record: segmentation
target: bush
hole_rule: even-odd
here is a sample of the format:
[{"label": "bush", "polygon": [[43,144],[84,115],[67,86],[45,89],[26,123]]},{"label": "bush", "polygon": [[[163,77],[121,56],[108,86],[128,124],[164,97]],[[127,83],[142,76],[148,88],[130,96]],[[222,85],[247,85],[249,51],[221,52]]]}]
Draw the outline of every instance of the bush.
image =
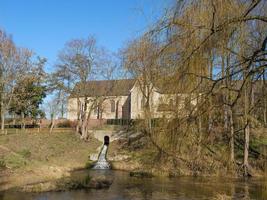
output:
[{"label": "bush", "polygon": [[89,169],[93,168],[96,162],[97,161],[87,161],[85,165],[85,168],[88,169]]},{"label": "bush", "polygon": [[31,154],[30,150],[26,149],[24,149],[21,151],[17,153],[19,154],[24,158],[30,158]]},{"label": "bush", "polygon": [[0,161],[0,169],[6,168],[6,164],[4,159],[1,158]]},{"label": "bush", "polygon": [[131,119],[107,119],[107,124],[110,125],[119,125],[124,126],[129,125],[133,122],[132,121]]},{"label": "bush", "polygon": [[64,121],[58,123],[57,126],[59,128],[71,128],[75,127],[75,125],[76,123],[72,121],[68,120],[64,120]]},{"label": "bush", "polygon": [[132,177],[145,178],[152,178],[153,176],[150,172],[140,171],[132,171],[128,174]]},{"label": "bush", "polygon": [[64,178],[60,180],[56,183],[56,186],[59,191],[70,190],[81,189],[86,188],[90,188],[91,186],[91,179],[92,179],[90,175],[86,175],[85,177],[81,179],[79,178],[73,178],[75,179],[68,178]]}]

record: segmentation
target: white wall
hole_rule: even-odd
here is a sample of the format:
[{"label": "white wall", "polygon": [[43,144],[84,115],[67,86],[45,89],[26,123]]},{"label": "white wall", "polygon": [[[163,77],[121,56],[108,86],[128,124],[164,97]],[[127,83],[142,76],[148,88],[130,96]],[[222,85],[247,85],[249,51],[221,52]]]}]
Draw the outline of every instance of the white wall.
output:
[{"label": "white wall", "polygon": [[[183,109],[185,104],[185,98],[189,95],[185,94],[164,94],[157,92],[157,88],[153,88],[151,93],[150,96],[150,106],[151,116],[152,118],[169,117],[173,117],[178,111]],[[144,115],[142,107],[142,97],[143,95],[141,91],[137,82],[134,86],[131,91],[131,119],[140,119],[144,118]],[[174,111],[159,111],[158,109],[160,104],[169,104],[171,99],[172,99],[174,106]],[[194,105],[196,105],[196,99],[195,99],[190,102]],[[175,101],[180,101],[178,102]]]},{"label": "white wall", "polygon": [[[153,88],[152,92],[150,95],[151,117],[154,118],[167,117],[171,117],[184,107],[185,99],[188,94],[162,94],[158,92],[156,88]],[[130,92],[130,96],[131,101],[129,106],[130,106],[131,113],[128,113],[127,113],[131,119],[140,119],[144,118],[142,106],[142,101],[143,95],[138,85],[137,81]],[[116,112],[111,112],[111,107],[110,100],[112,99],[119,102],[118,107],[118,119],[125,118],[129,118],[124,116],[123,116],[123,105],[128,103],[127,99],[130,98],[127,96],[120,96],[118,97],[114,96],[105,97],[106,99],[103,104],[103,108],[102,119],[116,119]],[[71,120],[77,120],[77,98],[68,98],[68,109],[67,118]],[[159,111],[158,108],[161,103],[169,104],[170,98],[177,107],[174,112],[170,111]],[[97,119],[97,114],[93,111],[90,119]],[[190,102],[194,105],[197,103],[196,98]],[[177,99],[179,99],[178,105],[176,103]],[[128,112],[129,108],[125,109]]]},{"label": "white wall", "polygon": [[[118,96],[120,97],[112,96],[108,96],[104,102],[103,101],[102,108],[103,112],[102,113],[102,119],[115,119],[116,117],[116,105],[118,101],[118,119],[121,119],[123,114],[123,112],[122,108],[125,104],[127,100],[128,96]],[[72,120],[76,120],[77,118],[77,107],[78,109],[77,102],[77,98],[69,98],[68,101],[68,106],[67,119]],[[97,119],[97,113],[92,110],[90,119]],[[114,100],[115,102],[115,111],[113,112],[111,112],[111,100]],[[80,98],[80,100],[83,104],[84,101],[84,98]],[[90,97],[89,98],[88,97],[90,103]],[[94,98],[92,97],[91,97],[92,100]],[[90,108],[90,104],[88,105]]]}]

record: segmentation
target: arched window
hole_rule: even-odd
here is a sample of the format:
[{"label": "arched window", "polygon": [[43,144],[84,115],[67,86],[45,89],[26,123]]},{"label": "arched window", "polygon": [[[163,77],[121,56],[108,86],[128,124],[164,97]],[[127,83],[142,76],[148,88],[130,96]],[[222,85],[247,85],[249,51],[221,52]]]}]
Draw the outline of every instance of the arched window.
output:
[{"label": "arched window", "polygon": [[110,101],[111,107],[111,112],[115,112],[115,101],[113,100]]}]

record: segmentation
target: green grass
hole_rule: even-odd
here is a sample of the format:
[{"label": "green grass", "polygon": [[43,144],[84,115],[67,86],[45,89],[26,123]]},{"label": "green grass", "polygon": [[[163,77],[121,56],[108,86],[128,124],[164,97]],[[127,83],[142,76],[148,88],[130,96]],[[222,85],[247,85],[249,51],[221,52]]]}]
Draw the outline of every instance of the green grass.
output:
[{"label": "green grass", "polygon": [[2,169],[6,168],[6,163],[4,159],[2,158],[0,158],[0,169]]},{"label": "green grass", "polygon": [[85,164],[85,168],[88,169],[90,169],[95,165],[96,161],[92,161],[88,160]]},{"label": "green grass", "polygon": [[20,154],[23,158],[27,158],[26,159],[31,157],[31,151],[28,149],[24,149],[19,152],[17,153]]},{"label": "green grass", "polygon": [[25,159],[21,156],[12,154],[8,154],[5,158],[4,161],[6,166],[8,166],[8,167],[13,169],[20,168],[27,165],[28,161],[28,160]]},{"label": "green grass", "polygon": [[11,168],[34,167],[42,165],[51,165],[71,167],[76,166],[84,166],[87,160],[90,153],[95,153],[97,148],[97,147],[101,145],[96,139],[92,139],[88,142],[83,141],[70,129],[64,129],[64,131],[56,131],[50,135],[48,132],[40,132],[42,133],[34,132],[22,132],[5,135],[0,135],[0,144],[9,150],[0,149],[0,153],[1,159],[7,167]]}]

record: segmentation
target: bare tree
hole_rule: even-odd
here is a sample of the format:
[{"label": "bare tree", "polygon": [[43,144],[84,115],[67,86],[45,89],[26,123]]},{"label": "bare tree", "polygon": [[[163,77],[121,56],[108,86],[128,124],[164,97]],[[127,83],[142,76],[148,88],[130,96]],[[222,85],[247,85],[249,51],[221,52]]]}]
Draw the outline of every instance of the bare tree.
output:
[{"label": "bare tree", "polygon": [[10,37],[6,35],[5,31],[0,31],[0,79],[1,97],[0,102],[1,100],[1,129],[4,130],[5,120],[5,116],[9,109],[11,103],[14,97],[14,90],[17,83],[22,80],[25,74],[29,68],[29,63],[32,56],[32,52],[27,49],[21,48],[17,48]]},{"label": "bare tree", "polygon": [[59,93],[56,94],[52,97],[54,98],[52,98],[47,102],[46,103],[46,107],[44,108],[48,114],[50,118],[51,121],[50,126],[50,131],[49,129],[50,134],[52,133],[55,126],[55,119],[60,115],[61,111],[61,104],[60,106],[61,97]]},{"label": "bare tree", "polygon": [[97,97],[92,98],[86,94],[87,86],[87,82],[91,80],[102,78],[112,78],[113,70],[118,66],[112,61],[113,56],[104,49],[97,46],[96,41],[94,37],[89,36],[88,38],[84,39],[75,39],[67,42],[63,50],[59,53],[58,58],[58,63],[56,66],[56,70],[53,74],[51,79],[52,85],[57,89],[64,91],[64,93],[68,94],[76,98],[77,110],[77,121],[76,132],[81,134],[81,139],[88,139],[88,125],[91,114],[94,109],[99,108],[99,106],[103,100],[103,97]]},{"label": "bare tree", "polygon": [[157,52],[158,48],[156,42],[152,40],[152,38],[148,36],[150,35],[146,35],[136,40],[133,40],[124,50],[122,53],[123,55],[124,66],[129,72],[136,80],[137,87],[141,92],[142,95],[141,100],[142,108],[144,113],[144,117],[146,120],[146,129],[149,135],[151,134],[151,120],[153,116],[151,105],[151,98],[152,98],[151,94],[154,89],[154,87],[158,80],[159,71],[159,66],[157,58]]}]

